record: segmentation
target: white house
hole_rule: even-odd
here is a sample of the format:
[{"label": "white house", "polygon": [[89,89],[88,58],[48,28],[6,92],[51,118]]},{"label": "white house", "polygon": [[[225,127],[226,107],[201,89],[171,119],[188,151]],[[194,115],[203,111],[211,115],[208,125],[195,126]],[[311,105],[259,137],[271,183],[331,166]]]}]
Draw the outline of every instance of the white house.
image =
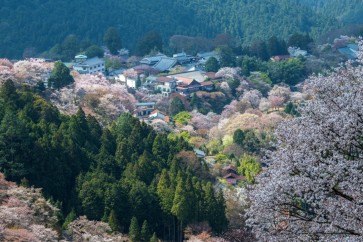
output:
[{"label": "white house", "polygon": [[73,69],[77,71],[81,74],[94,74],[102,72],[105,72],[105,63],[103,59],[97,57],[93,57],[95,58],[88,59],[84,61],[77,63],[74,66],[73,64]]},{"label": "white house", "polygon": [[126,77],[126,86],[130,88],[136,89],[136,87],[137,79],[129,77]]}]

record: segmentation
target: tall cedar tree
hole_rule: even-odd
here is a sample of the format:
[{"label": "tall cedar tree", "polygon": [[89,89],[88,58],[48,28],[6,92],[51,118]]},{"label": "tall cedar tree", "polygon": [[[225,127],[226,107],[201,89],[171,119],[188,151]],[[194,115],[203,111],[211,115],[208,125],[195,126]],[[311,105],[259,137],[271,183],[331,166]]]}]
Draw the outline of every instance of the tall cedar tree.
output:
[{"label": "tall cedar tree", "polygon": [[141,240],[141,234],[139,225],[136,217],[132,217],[129,229],[129,238],[130,238],[132,242],[140,242]]},{"label": "tall cedar tree", "polygon": [[112,54],[116,55],[118,53],[117,51],[121,49],[122,45],[120,34],[117,28],[113,27],[109,27],[111,28],[108,28],[104,36],[104,42],[111,53]]}]

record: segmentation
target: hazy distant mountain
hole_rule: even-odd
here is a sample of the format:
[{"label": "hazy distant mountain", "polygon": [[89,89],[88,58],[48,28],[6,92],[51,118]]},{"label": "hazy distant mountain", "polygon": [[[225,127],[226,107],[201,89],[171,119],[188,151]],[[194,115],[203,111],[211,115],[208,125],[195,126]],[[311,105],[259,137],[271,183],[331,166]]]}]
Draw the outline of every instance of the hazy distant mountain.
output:
[{"label": "hazy distant mountain", "polygon": [[[356,21],[363,7],[356,8],[351,2],[361,2],[357,0],[332,1],[324,0],[317,1],[309,0],[225,0],[200,0],[196,1],[186,0],[121,0],[31,0],[2,0],[0,7],[0,57],[20,57],[25,48],[34,47],[38,53],[43,51],[62,41],[69,34],[76,34],[79,39],[89,39],[101,45],[103,35],[106,29],[112,25],[120,29],[124,46],[132,48],[138,40],[147,32],[153,30],[159,31],[163,37],[164,42],[168,42],[169,37],[176,34],[211,37],[223,32],[229,33],[246,43],[259,39],[265,39],[273,35],[285,38],[296,32],[309,32],[313,37],[333,28],[339,27],[339,19],[344,19],[345,22]],[[351,14],[354,10],[358,14],[339,16],[336,20],[334,15],[326,13],[325,8],[328,7],[336,12],[341,8],[340,2],[345,2],[344,9]]]}]

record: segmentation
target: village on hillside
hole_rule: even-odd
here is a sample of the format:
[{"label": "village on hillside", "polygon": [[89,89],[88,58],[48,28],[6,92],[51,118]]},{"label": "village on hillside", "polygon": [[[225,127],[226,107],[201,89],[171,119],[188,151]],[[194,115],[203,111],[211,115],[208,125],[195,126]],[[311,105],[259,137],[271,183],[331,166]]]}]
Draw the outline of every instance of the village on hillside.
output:
[{"label": "village on hillside", "polygon": [[[229,110],[238,110],[238,103],[247,100],[252,108],[258,108],[263,112],[272,112],[280,109],[290,102],[291,106],[302,101],[302,95],[299,91],[299,86],[293,87],[275,85],[272,91],[271,81],[261,72],[252,70],[248,76],[241,74],[241,68],[225,66],[220,69],[221,53],[214,51],[199,53],[193,56],[182,52],[168,56],[158,51],[144,57],[129,56],[129,51],[121,48],[116,55],[111,54],[104,46],[104,57],[89,57],[83,53],[76,55],[72,62],[64,62],[74,78],[75,83],[60,89],[49,86],[49,81],[56,61],[48,59],[34,58],[13,62],[3,59],[0,64],[0,77],[2,81],[9,79],[18,80],[18,83],[32,86],[42,95],[49,99],[61,110],[66,113],[75,113],[79,105],[88,114],[94,115],[101,123],[106,124],[115,119],[123,112],[128,112],[151,126],[159,132],[174,131],[188,136],[193,135],[204,137],[195,130],[199,124],[192,126],[187,123],[198,115],[198,111],[204,114],[211,113],[221,113],[221,117],[229,117],[233,114]],[[333,49],[337,58],[356,59],[357,45],[348,37],[342,36],[334,41],[334,45],[320,46],[321,49]],[[227,163],[223,166],[218,168],[217,176],[222,184],[233,186],[237,186],[244,183],[246,179],[233,163]],[[319,58],[297,47],[288,47],[288,55],[281,55],[271,56],[269,62],[277,63],[302,58],[311,63],[321,63],[323,57]],[[216,156],[208,156],[205,147],[198,144],[199,140],[195,145],[194,152],[199,159],[205,160],[205,164],[215,170]],[[107,64],[111,60],[120,64],[115,66]],[[198,110],[190,115],[182,111],[190,111],[194,109]],[[198,129],[205,130],[205,124]],[[294,92],[290,92],[290,88],[295,88]],[[49,89],[53,91],[44,92]]]}]

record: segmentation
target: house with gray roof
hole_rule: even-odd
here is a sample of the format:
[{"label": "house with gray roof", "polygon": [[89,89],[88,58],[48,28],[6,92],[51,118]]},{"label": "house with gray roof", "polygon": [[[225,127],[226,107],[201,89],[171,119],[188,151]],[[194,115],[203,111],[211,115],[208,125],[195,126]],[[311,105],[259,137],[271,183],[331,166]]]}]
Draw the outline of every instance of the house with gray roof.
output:
[{"label": "house with gray roof", "polygon": [[173,58],[166,57],[162,57],[153,67],[155,69],[161,72],[168,71],[176,65],[177,61],[177,59]]},{"label": "house with gray roof", "polygon": [[157,55],[149,57],[146,57],[141,60],[140,61],[141,64],[151,65],[155,65],[158,62],[163,58],[167,57],[167,56],[161,53],[158,53]]},{"label": "house with gray roof", "polygon": [[97,57],[93,57],[95,58],[88,59],[80,62],[73,65],[73,69],[77,71],[81,74],[92,74],[101,73],[105,72],[105,63],[103,59]]}]

